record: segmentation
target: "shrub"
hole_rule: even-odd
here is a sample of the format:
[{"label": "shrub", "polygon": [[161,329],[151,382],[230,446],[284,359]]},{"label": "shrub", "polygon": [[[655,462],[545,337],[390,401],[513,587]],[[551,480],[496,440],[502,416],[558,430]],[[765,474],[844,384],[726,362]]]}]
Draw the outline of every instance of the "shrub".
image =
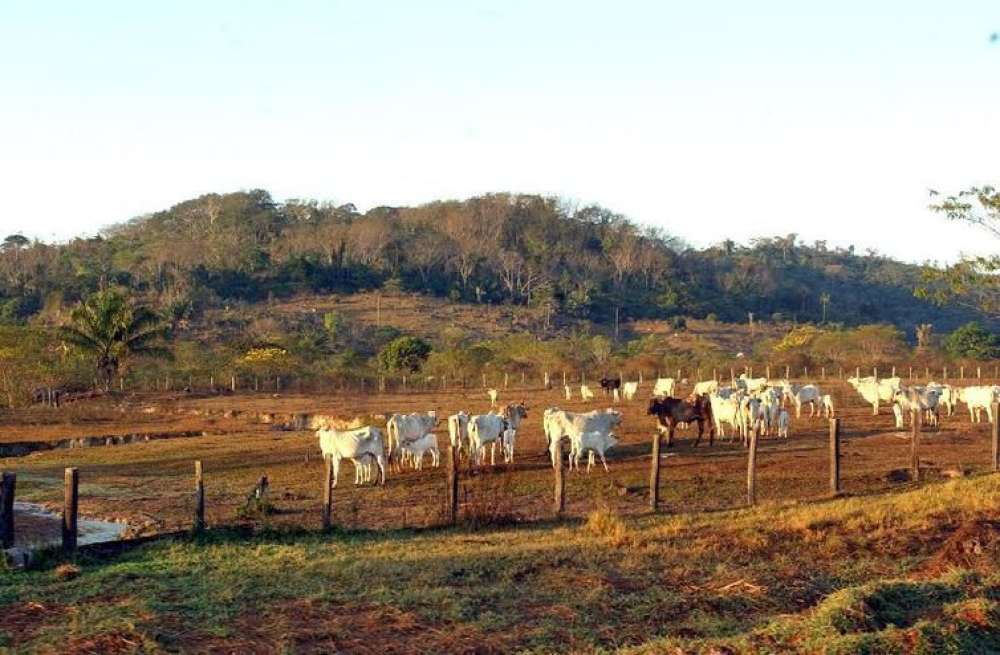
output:
[{"label": "shrub", "polygon": [[954,331],[947,336],[943,343],[944,350],[954,358],[969,358],[983,360],[997,358],[1000,354],[1000,348],[996,335],[984,328],[978,322],[970,322]]},{"label": "shrub", "polygon": [[378,354],[379,365],[382,370],[390,372],[418,372],[431,353],[431,347],[428,343],[417,337],[403,336],[395,339],[387,344]]}]

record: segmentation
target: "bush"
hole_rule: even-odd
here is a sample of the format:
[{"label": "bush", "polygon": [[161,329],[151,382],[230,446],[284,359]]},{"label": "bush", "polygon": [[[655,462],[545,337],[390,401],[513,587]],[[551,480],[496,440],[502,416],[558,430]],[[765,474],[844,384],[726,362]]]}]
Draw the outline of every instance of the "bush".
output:
[{"label": "bush", "polygon": [[994,359],[1000,356],[1000,348],[996,335],[984,328],[978,322],[970,322],[954,331],[947,336],[943,343],[944,350],[951,356],[957,358],[970,358],[980,360]]},{"label": "bush", "polygon": [[669,324],[672,329],[676,331],[682,331],[686,329],[687,325],[685,317],[681,316],[674,316],[669,320]]},{"label": "bush", "polygon": [[418,372],[431,353],[431,346],[420,338],[409,336],[403,336],[395,339],[386,345],[378,354],[378,361],[381,369],[388,372],[408,372],[413,373]]}]

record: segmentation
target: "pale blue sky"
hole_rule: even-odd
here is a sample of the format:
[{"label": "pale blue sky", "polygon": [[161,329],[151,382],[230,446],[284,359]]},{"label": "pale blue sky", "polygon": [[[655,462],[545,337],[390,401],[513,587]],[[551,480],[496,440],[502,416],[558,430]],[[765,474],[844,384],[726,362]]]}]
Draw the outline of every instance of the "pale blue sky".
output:
[{"label": "pale blue sky", "polygon": [[359,205],[408,204],[502,190],[559,194],[583,203],[597,202],[700,244],[795,232],[805,239],[872,247],[908,260],[947,259],[993,246],[970,229],[945,224],[926,210],[928,187],[949,189],[1000,180],[1000,46],[988,40],[1000,27],[1000,4],[994,0],[938,2],[540,2],[56,2],[0,0],[0,185],[5,199],[0,232],[19,231],[48,240],[69,238],[207,192],[263,187],[280,199],[309,197]]}]

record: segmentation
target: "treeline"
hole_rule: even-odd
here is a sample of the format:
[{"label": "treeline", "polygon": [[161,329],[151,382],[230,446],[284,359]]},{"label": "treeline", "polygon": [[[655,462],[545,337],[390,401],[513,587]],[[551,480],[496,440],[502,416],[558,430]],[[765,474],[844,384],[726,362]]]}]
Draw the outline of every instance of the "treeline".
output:
[{"label": "treeline", "polygon": [[243,192],[206,195],[107,229],[100,235],[60,244],[33,243],[16,234],[6,238],[0,251],[0,323],[17,324],[73,304],[97,290],[122,286],[175,319],[197,317],[203,310],[237,301],[250,303],[305,294],[347,293],[366,289],[387,288],[421,292],[467,302],[512,303],[534,307],[552,321],[582,318],[604,324],[631,319],[710,316],[723,321],[774,320],[856,325],[886,321],[907,330],[926,321],[945,331],[976,317],[970,310],[939,307],[913,296],[922,269],[878,254],[800,242],[795,235],[757,239],[743,246],[720,235],[718,245],[698,250],[657,228],[643,228],[619,214],[599,206],[576,207],[552,196],[492,194],[461,201],[439,201],[415,207],[378,207],[361,214],[354,206],[298,200],[277,204],[265,190]]}]

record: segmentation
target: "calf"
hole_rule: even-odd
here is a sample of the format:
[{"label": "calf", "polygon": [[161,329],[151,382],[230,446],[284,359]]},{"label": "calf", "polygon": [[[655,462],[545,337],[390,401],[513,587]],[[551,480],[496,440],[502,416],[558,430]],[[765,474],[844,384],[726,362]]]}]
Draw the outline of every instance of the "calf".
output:
[{"label": "calf", "polygon": [[593,400],[595,396],[592,390],[586,385],[580,385],[580,391],[581,399],[584,401]]},{"label": "calf", "polygon": [[388,434],[389,460],[398,467],[400,463],[400,448],[406,443],[420,438],[432,430],[438,421],[436,412],[432,411],[425,414],[421,413],[407,414],[394,414],[388,419],[386,430]]},{"label": "calf", "polygon": [[570,386],[568,385],[564,385],[565,397],[566,401],[572,400],[572,390]]},{"label": "calf", "polygon": [[692,395],[708,395],[717,392],[719,388],[719,384],[717,380],[710,380],[698,382],[694,385]]},{"label": "calf", "polygon": [[582,413],[570,412],[553,407],[546,409],[543,415],[543,429],[546,437],[553,467],[557,465],[561,440],[565,437],[571,440],[586,432],[592,432],[596,431],[608,434],[622,422],[622,413],[612,409],[591,411]]},{"label": "calf", "polygon": [[622,390],[622,395],[626,401],[630,401],[635,399],[638,389],[639,382],[632,381],[634,382],[627,382],[623,383]]},{"label": "calf", "polygon": [[825,394],[822,398],[822,402],[823,412],[824,416],[828,418],[833,418],[835,415],[834,404],[831,395]]},{"label": "calf", "polygon": [[670,397],[674,394],[675,380],[672,378],[658,378],[655,383],[652,393],[653,396]]},{"label": "calf", "polygon": [[490,400],[491,408],[495,408],[497,405],[497,401],[499,394],[498,389],[492,388],[487,390],[487,393]]},{"label": "calf", "polygon": [[410,441],[401,446],[401,450],[408,458],[411,462],[415,470],[422,470],[422,465],[423,455],[428,452],[431,454],[431,460],[432,466],[437,467],[440,465],[440,454],[437,437],[434,433],[429,433],[416,440]]},{"label": "calf", "polygon": [[[618,442],[615,433],[607,433],[600,431],[591,431],[582,433],[570,439],[571,446],[569,455],[570,469],[579,469],[579,459],[584,452],[597,453],[600,458],[606,472],[609,472],[604,453]],[[593,464],[593,456],[588,459],[587,473],[589,473]]]},{"label": "calf", "polygon": [[781,409],[778,418],[778,436],[787,439],[789,435],[789,431],[790,417],[788,411],[784,409]]}]

